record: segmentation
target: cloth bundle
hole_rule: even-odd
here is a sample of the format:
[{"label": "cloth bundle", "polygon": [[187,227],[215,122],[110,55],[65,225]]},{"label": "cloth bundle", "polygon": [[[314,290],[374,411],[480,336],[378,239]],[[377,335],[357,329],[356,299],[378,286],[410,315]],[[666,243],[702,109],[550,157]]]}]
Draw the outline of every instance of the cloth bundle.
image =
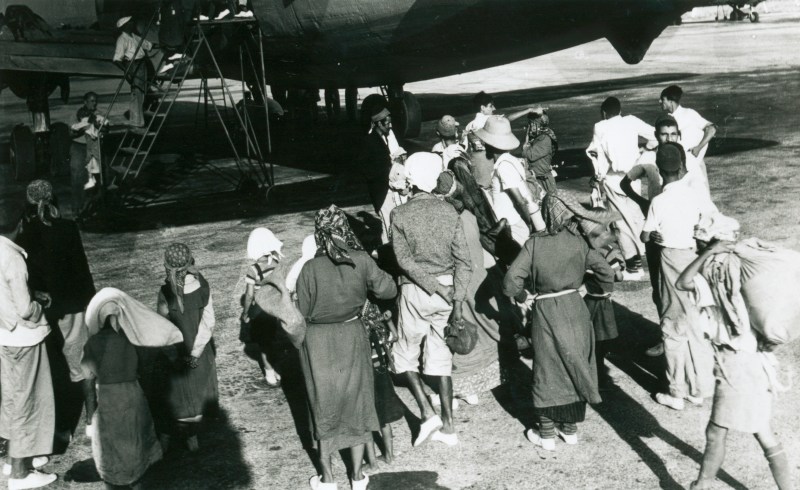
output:
[{"label": "cloth bundle", "polygon": [[291,295],[285,284],[286,280],[281,268],[276,268],[262,287],[255,292],[255,302],[264,312],[278,319],[283,329],[294,346],[299,349],[304,341],[307,326],[304,318],[292,300]]}]

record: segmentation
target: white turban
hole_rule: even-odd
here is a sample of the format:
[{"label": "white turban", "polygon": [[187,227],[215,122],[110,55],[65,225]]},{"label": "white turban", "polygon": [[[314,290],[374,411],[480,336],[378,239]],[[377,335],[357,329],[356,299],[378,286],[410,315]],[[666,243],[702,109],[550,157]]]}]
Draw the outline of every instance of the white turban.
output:
[{"label": "white turban", "polygon": [[250,234],[247,246],[247,255],[250,260],[257,260],[263,256],[273,253],[277,253],[281,257],[282,255],[281,251],[283,244],[271,231],[266,228],[260,227],[253,230]]},{"label": "white turban", "polygon": [[699,240],[708,242],[714,239],[726,241],[735,241],[738,237],[738,233],[740,226],[737,220],[726,216],[720,213],[715,213],[701,216],[700,222],[694,228],[694,238]]},{"label": "white turban", "polygon": [[442,160],[441,156],[434,153],[424,152],[419,152],[411,155],[405,162],[405,171],[409,184],[425,192],[431,192],[436,188],[439,175],[442,171]]}]

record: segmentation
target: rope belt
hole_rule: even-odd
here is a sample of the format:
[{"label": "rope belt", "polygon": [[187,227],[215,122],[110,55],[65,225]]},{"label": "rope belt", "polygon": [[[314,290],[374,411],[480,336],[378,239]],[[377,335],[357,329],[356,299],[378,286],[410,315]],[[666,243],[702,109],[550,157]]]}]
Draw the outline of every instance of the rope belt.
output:
[{"label": "rope belt", "polygon": [[552,293],[538,294],[534,295],[533,299],[535,300],[552,298],[562,296],[573,293],[577,293],[577,289],[567,289],[561,291]]}]

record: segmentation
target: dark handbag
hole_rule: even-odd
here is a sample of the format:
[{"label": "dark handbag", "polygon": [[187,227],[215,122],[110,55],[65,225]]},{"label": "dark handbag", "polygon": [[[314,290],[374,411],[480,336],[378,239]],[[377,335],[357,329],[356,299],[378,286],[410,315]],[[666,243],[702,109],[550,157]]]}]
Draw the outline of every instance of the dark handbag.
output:
[{"label": "dark handbag", "polygon": [[477,325],[462,319],[458,323],[451,322],[445,328],[445,342],[453,353],[463,355],[469,354],[475,348],[478,338]]}]

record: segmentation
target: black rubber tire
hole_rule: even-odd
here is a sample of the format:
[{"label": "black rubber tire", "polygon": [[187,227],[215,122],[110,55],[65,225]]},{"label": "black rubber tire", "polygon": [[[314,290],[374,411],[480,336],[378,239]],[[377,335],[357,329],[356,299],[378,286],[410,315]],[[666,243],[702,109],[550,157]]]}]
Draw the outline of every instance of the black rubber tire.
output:
[{"label": "black rubber tire", "polygon": [[369,128],[372,114],[379,108],[389,107],[385,97],[379,94],[370,94],[362,101],[360,112],[360,123],[363,128]]},{"label": "black rubber tire", "polygon": [[70,127],[65,123],[61,122],[57,122],[50,125],[50,136],[49,140],[51,160],[50,175],[55,176],[69,175],[70,171],[70,151],[72,140],[70,136]]},{"label": "black rubber tire", "polygon": [[421,112],[421,107],[416,97],[408,91],[404,91],[402,100],[397,100],[390,104],[390,109],[393,116],[393,129],[396,135],[401,138],[414,138],[420,134],[422,113]]},{"label": "black rubber tire", "polygon": [[756,12],[752,12],[749,17],[751,22],[754,23],[760,22],[759,21],[759,14]]},{"label": "black rubber tire", "polygon": [[35,141],[33,132],[27,125],[19,124],[12,129],[10,140],[10,161],[14,168],[14,173],[16,181],[21,182],[27,182],[33,180],[36,174],[35,147]]}]

